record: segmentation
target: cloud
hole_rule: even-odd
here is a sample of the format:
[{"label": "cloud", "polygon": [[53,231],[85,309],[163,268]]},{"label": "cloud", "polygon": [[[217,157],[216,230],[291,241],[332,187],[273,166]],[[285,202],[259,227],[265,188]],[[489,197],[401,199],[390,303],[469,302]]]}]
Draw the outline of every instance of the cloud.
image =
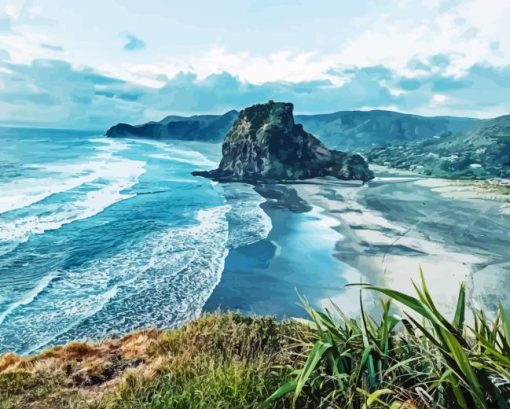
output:
[{"label": "cloud", "polygon": [[146,46],[145,42],[139,38],[131,34],[126,34],[125,36],[127,40],[127,43],[123,46],[123,50],[126,51],[130,52],[140,50],[145,48]]},{"label": "cloud", "polygon": [[0,61],[3,60],[8,60],[10,57],[10,55],[6,50],[0,49]]},{"label": "cloud", "polygon": [[446,115],[450,114],[489,117],[510,112],[510,103],[507,97],[510,90],[510,67],[498,68],[485,65],[473,65],[461,76],[457,77],[448,73],[449,68],[448,61],[442,56],[435,56],[420,63],[419,75],[409,78],[403,76],[397,71],[384,66],[354,67],[336,70],[327,74],[342,78],[340,86],[328,79],[311,81],[289,82],[277,81],[260,84],[252,84],[225,72],[201,78],[196,74],[182,72],[167,81],[163,87],[145,93],[139,100],[161,116],[169,112],[193,113],[198,112],[220,112],[271,99],[290,101],[296,104],[296,111],[304,113],[321,113],[339,110],[388,108],[417,113],[437,115]]},{"label": "cloud", "polygon": [[[197,113],[221,113],[271,99],[294,102],[297,113],[323,113],[341,110],[390,108],[407,112],[438,115],[452,114],[487,117],[510,113],[508,95],[510,91],[510,66],[500,67],[478,64],[469,67],[461,77],[449,74],[449,64],[445,59],[434,57],[413,62],[418,68],[414,77],[403,77],[398,71],[381,65],[366,67],[348,67],[329,72],[327,79],[294,82],[274,81],[258,84],[247,82],[227,72],[212,74],[202,78],[195,73],[182,71],[171,77],[157,77],[164,85],[156,88],[139,85],[101,73],[89,67],[75,67],[63,60],[38,59],[29,64],[15,64],[11,62],[0,62],[0,120],[4,123],[18,123],[22,120],[34,125],[97,129],[105,129],[117,122],[139,123],[159,119],[170,113],[190,114]],[[340,82],[334,81],[336,77],[341,78]]]},{"label": "cloud", "polygon": [[43,48],[52,51],[64,51],[64,48],[60,46],[56,45],[48,44],[44,43],[40,45]]},{"label": "cloud", "polygon": [[[222,72],[228,72],[247,82],[258,84],[279,81],[297,82],[319,80],[339,81],[335,85],[340,85],[341,77],[328,75],[333,71],[341,70],[348,66],[367,67],[381,65],[391,69],[408,78],[416,74],[416,70],[409,66],[410,61],[430,59],[428,69],[435,71],[449,70],[448,75],[460,76],[470,67],[478,63],[500,66],[510,64],[510,25],[506,24],[510,17],[510,4],[500,0],[437,0],[426,2],[415,0],[386,0],[384,10],[377,8],[377,14],[371,8],[366,14],[353,18],[349,26],[338,32],[338,41],[335,46],[322,49],[320,44],[309,49],[301,49],[298,37],[285,49],[272,50],[264,53],[229,48],[228,43],[220,40],[208,46],[207,51],[193,51],[151,64],[161,74],[171,77],[181,71],[192,71],[202,78]],[[319,29],[311,34],[307,25],[302,31],[303,35],[321,38],[326,35]],[[135,65],[122,67],[136,78],[136,69]],[[260,7],[268,2],[252,2],[252,7]],[[316,21],[327,18],[322,14],[320,19],[314,15]],[[417,84],[410,81],[407,85],[411,87]],[[125,73],[116,73],[129,79]],[[248,42],[247,47],[255,48]],[[252,41],[259,41],[255,36]]]},{"label": "cloud", "polygon": [[289,6],[300,6],[302,1],[290,0],[255,0],[249,7],[249,11],[258,12],[269,8]]},{"label": "cloud", "polygon": [[117,118],[132,118],[136,121],[144,118],[144,108],[136,103],[138,88],[121,80],[104,75],[86,67],[77,69],[67,62],[62,60],[38,59],[27,65],[0,62],[0,95],[0,120],[5,123],[18,124],[23,123],[36,126],[54,126],[76,128],[101,129],[107,126]]},{"label": "cloud", "polygon": [[434,1],[424,2],[417,0],[391,0],[385,5],[386,10],[374,15],[358,18],[357,29],[352,37],[348,39],[341,45],[337,60],[360,66],[379,64],[404,72],[409,61],[415,58],[428,58],[433,55],[442,55],[449,59],[449,68],[452,74],[458,75],[476,63],[488,63],[494,65],[510,64],[510,26],[506,23],[510,17],[510,6],[508,2],[497,0]]}]

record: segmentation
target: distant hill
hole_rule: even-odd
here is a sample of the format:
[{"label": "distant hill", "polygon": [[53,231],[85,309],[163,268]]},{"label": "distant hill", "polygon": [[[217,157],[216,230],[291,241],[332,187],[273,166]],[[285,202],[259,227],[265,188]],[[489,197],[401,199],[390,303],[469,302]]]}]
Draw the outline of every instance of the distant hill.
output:
[{"label": "distant hill", "polygon": [[189,117],[179,116],[167,116],[163,120],[156,122],[151,122],[140,125],[132,125],[120,123],[110,128],[105,134],[110,137],[141,137],[157,139],[168,139],[191,140],[214,142],[218,142],[222,141],[225,135],[238,115],[237,111],[233,110],[221,115],[197,115]]},{"label": "distant hill", "polygon": [[440,177],[475,178],[499,177],[510,178],[510,114],[487,120],[480,120],[473,124],[471,128],[460,134],[442,136],[395,146],[381,147],[372,149],[367,156],[371,162],[388,166],[413,170],[421,173]]},{"label": "distant hill", "polygon": [[[307,131],[315,135],[327,146],[339,150],[361,152],[370,162],[398,168],[413,170],[428,175],[455,178],[473,178],[510,177],[510,115],[484,120],[470,118],[443,116],[429,117],[382,110],[371,111],[342,111],[330,114],[308,115],[298,115],[294,116],[296,124],[302,124]],[[221,115],[169,116],[158,122],[151,122],[140,125],[118,124],[109,129],[106,134],[111,137],[141,137],[159,139],[193,140],[211,142],[223,142],[226,134],[239,116],[239,112],[233,110]]]},{"label": "distant hill", "polygon": [[329,146],[342,149],[364,149],[376,146],[384,146],[407,143],[411,141],[427,139],[436,136],[445,136],[462,132],[470,128],[478,120],[470,118],[442,116],[430,117],[380,110],[371,111],[342,111],[330,114],[312,115],[296,115],[296,122],[301,123],[307,130],[315,135]]},{"label": "distant hill", "polygon": [[[411,141],[430,138],[434,136],[443,136],[464,131],[478,121],[470,118],[452,117],[426,117],[389,111],[374,110],[376,111],[342,111],[330,114],[308,115],[295,115],[296,123],[300,123],[310,132],[315,135],[327,145],[334,148],[351,150],[356,149],[364,150],[371,147],[405,143]],[[174,116],[169,116],[158,122],[151,122],[141,125],[118,124],[108,130],[106,135],[114,137],[138,137],[198,140],[213,142],[221,142],[238,115],[238,111],[230,111],[223,115],[198,115],[190,117]]]}]

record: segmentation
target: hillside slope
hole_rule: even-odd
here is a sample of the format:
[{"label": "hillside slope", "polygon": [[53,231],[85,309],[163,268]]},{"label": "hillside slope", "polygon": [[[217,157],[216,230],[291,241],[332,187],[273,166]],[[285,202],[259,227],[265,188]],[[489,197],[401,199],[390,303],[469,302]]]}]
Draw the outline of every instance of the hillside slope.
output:
[{"label": "hillside slope", "polygon": [[330,114],[316,115],[296,115],[296,121],[302,124],[308,130],[329,146],[341,149],[366,148],[377,146],[384,146],[431,138],[435,136],[446,136],[465,131],[475,124],[478,120],[470,118],[442,116],[428,117],[381,110],[371,111],[342,111]]},{"label": "hillside slope", "polygon": [[[194,408],[198,409],[221,408],[237,409],[256,408],[273,392],[288,375],[290,364],[304,360],[296,355],[301,348],[291,348],[294,336],[306,341],[311,338],[304,325],[289,322],[279,323],[274,318],[244,317],[231,313],[204,316],[176,330],[165,331],[153,329],[137,331],[119,339],[107,339],[100,343],[74,342],[46,350],[38,355],[24,357],[11,354],[0,356],[0,409],[151,409],[164,408],[175,409]],[[280,404],[273,404],[270,408],[290,407],[290,398]]]},{"label": "hillside slope", "polygon": [[454,178],[510,178],[510,114],[492,119],[478,121],[472,128],[461,134],[433,138],[401,145],[375,148],[370,151],[367,158],[373,163],[411,170],[432,176]]}]

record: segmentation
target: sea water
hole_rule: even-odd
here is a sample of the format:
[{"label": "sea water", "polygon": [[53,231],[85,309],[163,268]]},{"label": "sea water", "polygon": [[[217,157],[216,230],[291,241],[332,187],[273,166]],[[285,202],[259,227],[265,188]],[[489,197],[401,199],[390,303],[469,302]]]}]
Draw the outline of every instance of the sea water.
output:
[{"label": "sea water", "polygon": [[[167,143],[143,140],[118,140],[82,132],[2,128],[0,136],[0,352],[11,351],[30,353],[46,346],[80,338],[95,338],[149,326],[169,327],[178,325],[198,314],[220,279],[230,242],[249,244],[267,236],[271,221],[258,205],[264,200],[247,185],[236,185],[239,195],[231,200],[209,180],[191,176],[192,170],[212,168],[215,164],[200,151],[201,144]],[[203,145],[203,151],[214,152],[217,148]]]},{"label": "sea water", "polygon": [[150,327],[169,328],[178,326],[207,310],[236,309],[246,313],[274,314],[280,317],[305,314],[298,302],[297,289],[316,299],[342,291],[341,263],[331,255],[339,236],[317,211],[300,214],[284,210],[261,209],[268,203],[248,184],[219,184],[190,174],[194,170],[214,168],[220,159],[220,144],[107,138],[93,132],[0,128],[0,353],[10,351],[26,354],[75,339],[100,339],[106,336],[119,336],[136,329]]}]

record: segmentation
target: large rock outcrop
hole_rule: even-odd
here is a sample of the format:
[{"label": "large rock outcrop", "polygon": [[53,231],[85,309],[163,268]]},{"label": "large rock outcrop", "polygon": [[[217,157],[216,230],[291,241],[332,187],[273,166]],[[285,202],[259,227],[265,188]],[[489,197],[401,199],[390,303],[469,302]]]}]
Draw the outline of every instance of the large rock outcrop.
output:
[{"label": "large rock outcrop", "polygon": [[368,181],[373,177],[373,173],[369,170],[366,162],[360,155],[330,150],[312,135],[306,132],[301,125],[294,123],[292,103],[269,102],[255,105],[241,111],[225,138],[222,149],[223,156],[218,169],[204,172],[200,171],[194,172],[195,175],[208,177],[220,181],[233,181],[252,182],[293,180],[327,176],[332,176],[339,179]]}]

